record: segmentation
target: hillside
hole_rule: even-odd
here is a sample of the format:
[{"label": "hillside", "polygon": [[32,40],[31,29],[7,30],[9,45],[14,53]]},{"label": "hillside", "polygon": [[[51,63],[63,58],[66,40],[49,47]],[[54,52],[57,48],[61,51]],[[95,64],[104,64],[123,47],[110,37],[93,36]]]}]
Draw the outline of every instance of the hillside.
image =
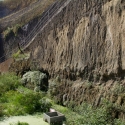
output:
[{"label": "hillside", "polygon": [[10,11],[14,12],[24,8],[38,1],[39,0],[4,0],[3,5],[4,3],[4,7],[5,5]]},{"label": "hillside", "polygon": [[[125,119],[125,88],[124,90],[125,82],[125,61],[124,57],[125,51],[125,37],[124,33],[125,19],[125,2],[122,0],[100,0],[96,1],[84,0],[65,0],[65,6],[53,16],[45,26],[40,29],[38,27],[34,29],[39,29],[37,33],[33,33],[35,34],[28,46],[23,52],[30,55],[28,59],[23,58],[15,60],[11,65],[10,70],[15,72],[21,76],[29,70],[39,70],[49,74],[49,78],[53,79],[57,78],[61,79],[61,83],[57,85],[53,83],[54,89],[53,96],[58,103],[67,106],[69,102],[73,102],[73,104],[79,105],[85,102],[91,103],[94,106],[99,106],[103,100],[107,100],[111,102],[111,104],[115,105],[113,108],[113,117]],[[21,17],[17,15],[17,19],[11,20],[11,17],[8,17],[7,24],[2,20],[0,20],[1,26],[6,27],[9,25],[11,26],[18,23],[14,23],[17,22],[27,24],[28,21],[32,29],[35,27],[38,21],[34,20],[34,13],[30,14],[30,16],[27,10]],[[17,42],[17,37],[12,37],[16,39],[13,46],[11,43],[12,39],[11,37],[4,45],[6,52],[10,46],[10,44],[13,49]],[[41,8],[38,7],[41,11],[37,11],[38,15],[42,13]],[[31,32],[26,32],[26,36],[32,32],[30,29]],[[22,34],[17,34],[22,37]],[[21,21],[18,19],[22,19]]]},{"label": "hillside", "polygon": [[[54,78],[58,77],[65,80],[60,85],[56,87],[57,92],[53,95],[60,104],[68,105],[68,102],[72,102],[72,101],[76,104],[80,104],[85,101],[97,106],[101,103],[101,100],[105,99],[109,100],[120,108],[114,108],[115,114],[113,115],[124,119],[124,109],[125,99],[124,92],[125,94],[124,83],[125,70],[124,61],[124,38],[125,40],[124,31],[124,27],[125,23],[124,19],[125,15],[125,2],[120,0],[116,0],[94,1],[93,2],[88,0],[83,2],[83,0],[72,0],[59,14],[55,16],[47,26],[38,34],[30,45],[26,50],[31,53],[30,59],[25,62],[24,60],[19,61],[12,64],[11,70],[21,74],[28,69],[42,70],[49,73],[50,78]],[[14,66],[18,67],[14,71]],[[26,63],[26,67],[24,66]]]},{"label": "hillside", "polygon": [[[19,9],[16,5],[15,8],[17,7],[18,9],[16,10],[19,10],[14,12],[16,13],[13,13],[10,15],[4,18],[0,19],[0,32],[2,32],[8,28],[6,27],[11,27],[16,25],[17,24],[21,25],[22,26],[24,25],[35,18],[37,18],[42,15],[42,14],[47,8],[47,7],[51,5],[55,0],[39,0],[39,1],[37,0],[36,2],[34,1],[30,1],[29,2],[33,2],[32,4],[28,4],[28,2],[29,1],[24,0],[23,0],[24,4],[24,5],[23,7],[23,3],[18,3],[16,4],[20,4],[21,8],[19,6]],[[9,2],[11,2],[10,0]]]},{"label": "hillside", "polygon": [[[0,30],[1,34],[0,37],[1,43],[0,41],[1,46],[1,50],[4,50],[0,52],[1,58],[3,54],[4,55],[5,55],[17,47],[17,43],[21,41],[22,38],[23,40],[26,35],[30,33],[36,24],[37,24],[43,13],[49,6],[53,4],[55,0],[40,0],[26,7],[25,8],[20,10],[1,19],[0,20]],[[25,31],[22,30],[25,25],[29,25],[27,31],[23,30]],[[4,58],[6,58],[5,56]]]},{"label": "hillside", "polygon": [[0,1],[0,18],[2,18],[8,15],[16,12],[20,10],[25,8],[26,7],[27,7],[32,4],[38,1],[36,0],[37,1],[33,0],[21,0],[23,1],[19,0],[18,1],[16,0],[3,0],[5,1]]}]

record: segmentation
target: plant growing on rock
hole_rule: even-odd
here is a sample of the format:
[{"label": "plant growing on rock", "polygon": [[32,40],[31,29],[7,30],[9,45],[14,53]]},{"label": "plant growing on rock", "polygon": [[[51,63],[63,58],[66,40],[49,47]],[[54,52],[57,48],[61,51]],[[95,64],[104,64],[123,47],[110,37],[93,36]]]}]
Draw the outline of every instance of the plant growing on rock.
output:
[{"label": "plant growing on rock", "polygon": [[47,75],[39,71],[31,71],[27,72],[26,74],[24,74],[22,79],[21,80],[22,84],[30,88],[36,89],[34,88],[37,88],[35,87],[40,88],[40,90],[47,91],[48,87],[48,79]]},{"label": "plant growing on rock", "polygon": [[16,24],[16,25],[12,27],[8,27],[3,33],[3,36],[5,40],[9,40],[10,37],[17,36],[17,35],[21,30],[22,25],[20,24]]},{"label": "plant growing on rock", "polygon": [[12,28],[8,27],[3,33],[3,36],[5,40],[7,40],[11,37],[14,36],[14,32],[13,32]]}]

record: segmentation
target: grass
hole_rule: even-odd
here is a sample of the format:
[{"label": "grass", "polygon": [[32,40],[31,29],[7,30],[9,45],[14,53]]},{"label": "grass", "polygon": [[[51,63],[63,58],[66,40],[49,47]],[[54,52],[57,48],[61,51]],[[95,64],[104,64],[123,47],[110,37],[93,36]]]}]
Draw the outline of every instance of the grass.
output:
[{"label": "grass", "polygon": [[20,78],[13,73],[5,73],[7,74],[0,75],[0,96],[4,94],[6,92],[12,90],[16,90],[16,88],[19,88],[17,87],[21,85],[20,80]]},{"label": "grass", "polygon": [[43,97],[40,94],[31,92],[25,93],[21,93],[14,91],[9,91],[3,96],[1,97],[5,100],[0,101],[3,103],[4,103],[4,108],[5,108],[4,112],[7,116],[14,115],[16,116],[19,115],[32,114],[37,111],[41,109],[41,103],[40,105],[39,100]]},{"label": "grass", "polygon": [[114,109],[114,106],[110,103],[103,103],[103,106],[96,108],[92,107],[92,105],[85,103],[82,104],[82,105],[74,107],[74,108],[69,107],[69,108],[61,106],[54,104],[52,107],[58,111],[64,114],[66,118],[66,125],[125,125],[125,121],[120,119],[114,119],[111,115],[112,109]]},{"label": "grass", "polygon": [[15,115],[15,116],[19,115],[32,114],[36,112],[39,112],[48,111],[52,104],[51,105],[51,100],[48,99],[44,97],[46,95],[41,93],[35,92],[32,90],[27,89],[22,86],[21,85],[20,80],[21,82],[20,78],[13,74],[5,74],[0,76],[0,109],[0,116],[6,115],[7,116],[11,116]]},{"label": "grass", "polygon": [[67,124],[65,125],[78,125],[78,119],[81,117],[78,113],[74,112],[70,109],[69,108],[58,105],[55,104],[51,107],[53,108],[65,115],[66,119],[65,123]]},{"label": "grass", "polygon": [[20,115],[33,114],[37,112],[43,113],[44,112],[48,112],[50,107],[51,107],[62,113],[66,116],[66,122],[65,120],[66,125],[82,125],[80,124],[87,125],[125,125],[125,121],[120,119],[114,119],[114,116],[113,118],[112,113],[122,109],[116,105],[113,104],[106,100],[102,101],[102,102],[101,106],[96,108],[91,105],[92,104],[83,103],[82,105],[76,106],[72,106],[72,103],[68,105],[70,107],[64,107],[56,104],[46,97],[45,98],[46,95],[41,92],[35,92],[32,90],[30,90],[21,86],[20,82],[20,78],[13,74],[5,74],[0,76],[0,88],[3,88],[1,89],[0,90],[0,116],[4,116],[3,115],[7,116]]}]

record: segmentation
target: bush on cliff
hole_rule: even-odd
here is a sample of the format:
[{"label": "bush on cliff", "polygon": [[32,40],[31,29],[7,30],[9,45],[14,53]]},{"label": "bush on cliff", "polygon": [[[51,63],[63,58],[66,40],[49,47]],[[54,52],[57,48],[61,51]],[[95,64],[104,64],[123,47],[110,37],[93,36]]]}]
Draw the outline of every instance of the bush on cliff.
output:
[{"label": "bush on cliff", "polygon": [[27,72],[26,74],[24,74],[22,79],[21,80],[22,84],[30,88],[32,88],[37,91],[38,91],[38,89],[39,87],[39,90],[46,91],[47,91],[48,87],[48,79],[47,75],[39,71],[31,71]]},{"label": "bush on cliff", "polygon": [[20,31],[21,33],[21,29],[22,25],[20,24],[16,24],[16,25],[12,27],[8,27],[3,33],[3,36],[5,40],[9,40],[11,37],[15,36],[15,38]]}]

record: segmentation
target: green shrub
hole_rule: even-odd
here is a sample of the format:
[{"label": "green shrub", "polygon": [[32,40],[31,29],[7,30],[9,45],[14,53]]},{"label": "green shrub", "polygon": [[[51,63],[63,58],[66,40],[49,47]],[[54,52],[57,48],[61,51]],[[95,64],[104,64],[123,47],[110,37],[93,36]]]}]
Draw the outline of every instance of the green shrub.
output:
[{"label": "green shrub", "polygon": [[15,36],[17,36],[17,35],[21,30],[22,25],[17,24],[12,28]]},{"label": "green shrub", "polygon": [[37,93],[30,90],[22,91],[21,88],[17,91],[9,91],[4,94],[0,99],[0,101],[3,105],[5,110],[4,109],[4,114],[8,116],[13,115],[19,115],[32,114],[36,112],[41,112],[48,111],[49,109],[52,105],[52,103],[50,99],[44,97],[43,98],[44,94],[42,95],[41,93]]},{"label": "green shrub", "polygon": [[114,121],[114,125],[125,125],[125,121],[124,121],[120,119],[115,119]]},{"label": "green shrub", "polygon": [[49,86],[48,95],[51,99],[52,98],[56,95],[57,95],[58,91],[58,88],[61,83],[61,80],[59,76],[57,76],[56,79],[50,80],[49,82]]},{"label": "green shrub", "polygon": [[17,36],[17,35],[21,30],[22,25],[20,24],[16,24],[16,25],[10,28],[9,26],[3,33],[3,35],[5,40],[9,40],[11,37],[16,36]]},{"label": "green shrub", "polygon": [[53,81],[49,83],[49,87],[48,94],[51,98],[52,97],[57,94],[57,83]]},{"label": "green shrub", "polygon": [[111,115],[111,110],[110,110],[112,106],[111,104],[106,105],[106,102],[103,106],[96,108],[95,109],[92,105],[85,103],[82,104],[82,105],[74,107],[75,108],[70,107],[70,109],[68,108],[57,105],[53,105],[52,108],[53,108],[64,114],[66,117],[66,125],[125,125],[125,121],[124,121],[120,119],[114,119]]},{"label": "green shrub", "polygon": [[17,87],[21,85],[20,82],[20,78],[14,74],[12,73],[8,73],[6,74],[0,75],[0,95],[1,95],[7,91],[11,90],[15,90],[17,88],[19,88]]},{"label": "green shrub", "polygon": [[5,114],[9,116],[12,115],[17,115],[32,114],[37,111],[41,111],[41,106],[39,102],[39,101],[42,97],[41,94],[32,92],[22,93],[15,91],[10,91],[6,92],[2,98],[5,98],[1,101],[3,101],[5,109],[7,109],[4,112]]},{"label": "green shrub", "polygon": [[3,33],[3,34],[5,40],[9,40],[10,37],[14,36],[14,33],[12,28],[8,27]]},{"label": "green shrub", "polygon": [[0,117],[3,116],[4,112],[3,114],[3,107],[0,103]]},{"label": "green shrub", "polygon": [[16,60],[28,59],[30,55],[31,54],[25,53],[24,54],[23,49],[19,48],[22,49],[18,51],[11,56]]},{"label": "green shrub", "polygon": [[78,119],[80,123],[80,124],[93,125],[104,125],[110,123],[110,117],[107,112],[106,108],[95,108],[95,110],[92,106],[92,105],[87,104],[83,104],[80,106],[75,108],[75,113],[76,111],[79,115],[83,116],[82,117]]},{"label": "green shrub", "polygon": [[47,75],[39,71],[30,71],[26,73],[25,73],[22,78],[21,80],[22,84],[27,86],[28,87],[32,89],[33,87],[34,91],[40,91],[38,90],[47,91],[48,87],[48,79]]},{"label": "green shrub", "polygon": [[42,112],[48,112],[50,107],[52,106],[52,101],[49,99],[45,97],[44,97],[39,101],[41,105],[41,108]]},{"label": "green shrub", "polygon": [[18,58],[20,54],[20,51],[19,51],[15,53],[14,52],[13,57],[14,59]]}]

